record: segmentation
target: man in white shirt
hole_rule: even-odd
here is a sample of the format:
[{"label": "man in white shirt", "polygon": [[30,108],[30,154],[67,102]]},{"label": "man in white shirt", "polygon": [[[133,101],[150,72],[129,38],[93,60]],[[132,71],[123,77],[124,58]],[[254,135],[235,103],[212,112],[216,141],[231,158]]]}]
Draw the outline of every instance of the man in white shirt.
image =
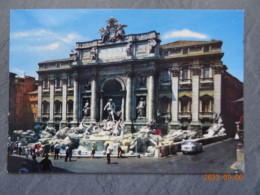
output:
[{"label": "man in white shirt", "polygon": [[18,154],[21,155],[22,149],[22,143],[20,141],[18,144]]},{"label": "man in white shirt", "polygon": [[54,147],[55,151],[54,160],[57,159],[58,161],[59,150],[60,152],[60,146],[57,141]]},{"label": "man in white shirt", "polygon": [[107,164],[110,164],[110,156],[113,150],[114,149],[110,146],[109,145],[108,143],[106,148],[108,149],[106,149],[107,159]]}]

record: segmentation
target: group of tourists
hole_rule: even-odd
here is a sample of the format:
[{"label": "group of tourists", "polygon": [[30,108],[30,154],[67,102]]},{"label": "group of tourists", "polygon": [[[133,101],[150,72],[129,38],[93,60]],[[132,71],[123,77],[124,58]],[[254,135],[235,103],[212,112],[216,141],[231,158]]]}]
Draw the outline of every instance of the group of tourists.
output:
[{"label": "group of tourists", "polygon": [[36,144],[31,146],[22,146],[22,143],[20,142],[11,142],[8,146],[8,155],[14,155],[12,154],[21,155],[25,155],[27,159],[29,155],[34,156],[32,155],[40,156],[44,156],[44,154],[48,153],[49,149],[48,151],[46,144],[45,146],[41,146],[40,144]]}]

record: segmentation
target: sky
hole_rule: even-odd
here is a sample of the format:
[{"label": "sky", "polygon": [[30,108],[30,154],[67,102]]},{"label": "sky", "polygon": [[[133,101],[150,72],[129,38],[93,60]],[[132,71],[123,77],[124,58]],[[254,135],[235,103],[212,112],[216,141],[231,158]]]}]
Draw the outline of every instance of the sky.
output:
[{"label": "sky", "polygon": [[126,35],[148,32],[154,30],[160,33],[161,45],[180,40],[206,41],[215,40],[219,40],[223,41],[222,50],[224,52],[223,63],[228,67],[227,71],[243,82],[244,78],[244,67],[243,63],[244,59],[243,53],[244,29],[244,12],[240,10],[197,10],[145,9],[31,9],[23,10],[11,10],[10,15],[10,61],[9,71],[15,73],[19,76],[27,75],[37,77],[38,63],[42,61],[67,58],[76,45],[76,42],[81,42],[90,41],[94,39],[100,39],[99,29],[106,26],[106,21],[111,17],[117,18],[119,24],[129,25],[125,28]]}]

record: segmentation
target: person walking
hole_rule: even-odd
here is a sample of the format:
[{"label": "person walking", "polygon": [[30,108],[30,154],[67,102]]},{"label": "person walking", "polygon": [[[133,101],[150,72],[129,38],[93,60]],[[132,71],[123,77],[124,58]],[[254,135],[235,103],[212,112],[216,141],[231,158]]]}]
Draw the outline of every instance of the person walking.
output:
[{"label": "person walking", "polygon": [[107,164],[110,164],[111,160],[110,161],[110,156],[113,150],[113,148],[108,145],[110,144],[107,144],[107,148],[106,152],[107,156]]},{"label": "person walking", "polygon": [[58,160],[60,150],[60,146],[58,142],[57,141],[54,147],[55,153],[54,157],[54,161],[56,158]]},{"label": "person walking", "polygon": [[92,150],[91,155],[91,159],[94,159],[95,149],[95,143],[92,143]]}]

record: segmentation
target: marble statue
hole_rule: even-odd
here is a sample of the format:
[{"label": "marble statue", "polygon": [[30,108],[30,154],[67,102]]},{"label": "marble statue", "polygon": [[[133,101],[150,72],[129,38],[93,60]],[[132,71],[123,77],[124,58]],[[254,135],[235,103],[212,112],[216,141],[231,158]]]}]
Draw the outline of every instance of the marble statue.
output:
[{"label": "marble statue", "polygon": [[123,25],[119,24],[118,23],[117,27],[116,31],[117,29],[116,35],[117,39],[120,39],[121,40],[125,38],[125,34],[124,27],[127,27],[127,25]]},{"label": "marble statue", "polygon": [[101,35],[101,39],[102,43],[106,42],[108,40],[109,36],[109,32],[107,28],[102,27],[99,31]]},{"label": "marble statue", "polygon": [[138,119],[140,117],[144,117],[145,115],[145,111],[146,103],[143,99],[142,96],[139,102],[137,107],[136,107],[138,115]]},{"label": "marble statue", "polygon": [[115,119],[114,117],[115,113],[115,109],[116,109],[115,103],[111,100],[113,99],[109,99],[109,101],[107,103],[104,108],[104,111],[107,111],[109,115],[109,120],[113,119],[112,120],[114,123]]},{"label": "marble statue", "polygon": [[84,106],[83,110],[84,112],[84,116],[89,116],[90,112],[90,107],[88,99]]},{"label": "marble statue", "polygon": [[155,40],[154,39],[150,40],[149,40],[148,44],[149,42],[149,53],[153,53],[153,49],[156,45],[157,44]]},{"label": "marble statue", "polygon": [[74,62],[78,60],[79,54],[77,50],[74,49],[72,50],[71,51],[73,55],[73,58]]},{"label": "marble statue", "polygon": [[128,43],[127,45],[126,52],[127,56],[131,56],[132,54],[132,43]]},{"label": "marble statue", "polygon": [[96,61],[97,59],[97,48],[96,47],[92,47],[90,54],[91,52],[91,61]]}]

